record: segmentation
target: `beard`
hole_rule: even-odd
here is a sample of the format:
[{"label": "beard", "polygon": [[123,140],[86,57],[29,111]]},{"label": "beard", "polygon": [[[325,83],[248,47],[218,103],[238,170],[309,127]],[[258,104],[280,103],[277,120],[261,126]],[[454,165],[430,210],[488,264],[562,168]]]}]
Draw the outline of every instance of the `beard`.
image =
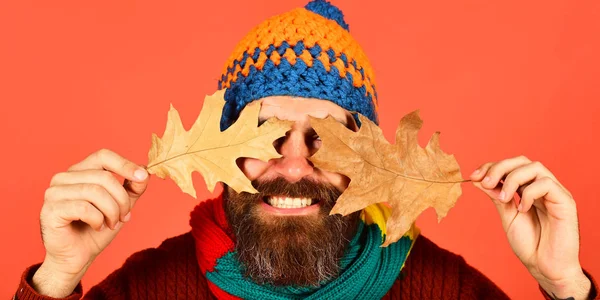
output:
[{"label": "beard", "polygon": [[[340,260],[356,229],[359,216],[358,211],[345,217],[329,214],[341,192],[331,185],[307,179],[294,183],[290,183],[282,178],[268,181],[252,181],[259,194],[238,193],[226,186],[223,198],[225,213],[236,240],[235,247],[237,257],[244,269],[244,274],[256,283],[278,286],[317,286],[339,275]],[[284,216],[268,214],[260,208],[269,196],[280,196],[294,198],[310,198],[318,202],[320,206],[317,214],[302,216]]]}]

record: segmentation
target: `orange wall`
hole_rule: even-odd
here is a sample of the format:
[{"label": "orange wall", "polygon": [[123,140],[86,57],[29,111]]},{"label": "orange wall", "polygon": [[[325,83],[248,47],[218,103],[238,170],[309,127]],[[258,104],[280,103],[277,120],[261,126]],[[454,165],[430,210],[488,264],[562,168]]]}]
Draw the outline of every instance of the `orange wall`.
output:
[{"label": "orange wall", "polygon": [[[145,163],[152,132],[162,133],[171,101],[178,109],[188,127],[197,118],[204,95],[214,92],[221,67],[235,44],[250,28],[268,16],[304,5],[305,1],[256,0],[252,1],[111,1],[3,1],[0,5],[0,38],[1,164],[0,253],[0,295],[11,295],[24,268],[44,258],[37,219],[45,190],[53,173],[62,171],[98,148],[107,147],[139,163]],[[600,1],[466,1],[333,1],[344,10],[354,36],[361,42],[375,67],[380,98],[382,127],[390,139],[401,116],[419,107],[425,122],[421,135],[423,146],[433,131],[442,130],[442,148],[456,155],[465,176],[483,162],[524,154],[547,165],[574,195],[579,207],[582,238],[581,263],[600,278],[600,236],[596,223],[599,208],[597,140],[600,93]],[[501,286],[512,297],[525,299],[538,294],[537,286],[508,247],[494,207],[482,193],[465,183],[463,197],[439,226],[432,211],[427,211],[418,221],[425,234],[442,246],[460,254]],[[197,201],[179,191],[173,182],[153,178],[148,191],[132,213],[132,220],[84,276],[84,289],[97,283],[135,251],[158,245],[164,238],[186,232],[189,212]],[[200,177],[196,176],[200,199],[208,195]]]}]

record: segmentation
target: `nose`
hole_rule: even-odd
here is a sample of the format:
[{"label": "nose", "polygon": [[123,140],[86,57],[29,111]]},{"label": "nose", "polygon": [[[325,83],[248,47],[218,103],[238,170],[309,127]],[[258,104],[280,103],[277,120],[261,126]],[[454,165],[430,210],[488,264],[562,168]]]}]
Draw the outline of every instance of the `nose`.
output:
[{"label": "nose", "polygon": [[277,141],[275,146],[282,157],[275,160],[273,167],[276,172],[285,179],[290,182],[296,182],[300,180],[304,177],[310,175],[315,171],[312,163],[307,159],[311,154],[311,150],[307,144],[306,139],[303,132],[291,130],[286,136]]}]

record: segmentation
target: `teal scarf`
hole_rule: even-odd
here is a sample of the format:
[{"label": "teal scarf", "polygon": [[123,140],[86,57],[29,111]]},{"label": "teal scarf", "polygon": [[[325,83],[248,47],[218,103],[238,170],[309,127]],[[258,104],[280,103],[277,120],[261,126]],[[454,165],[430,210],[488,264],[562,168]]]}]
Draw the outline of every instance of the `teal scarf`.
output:
[{"label": "teal scarf", "polygon": [[257,284],[244,276],[240,263],[236,258],[235,251],[229,251],[219,258],[211,271],[206,272],[206,276],[209,281],[221,290],[232,296],[247,299],[379,299],[387,293],[398,277],[413,244],[418,234],[418,229],[414,226],[398,241],[385,248],[380,246],[385,239],[385,222],[389,216],[389,208],[382,205],[373,205],[363,211],[356,235],[349,244],[341,261],[340,276],[318,287],[285,287]]}]

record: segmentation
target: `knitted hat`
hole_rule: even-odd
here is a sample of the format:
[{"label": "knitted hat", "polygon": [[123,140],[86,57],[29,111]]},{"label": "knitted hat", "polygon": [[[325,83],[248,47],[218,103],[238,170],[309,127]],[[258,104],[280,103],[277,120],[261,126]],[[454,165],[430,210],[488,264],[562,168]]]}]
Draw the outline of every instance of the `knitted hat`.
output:
[{"label": "knitted hat", "polygon": [[270,18],[254,28],[238,44],[225,65],[218,84],[219,89],[227,88],[225,95],[226,102],[221,121],[221,130],[225,129],[234,122],[245,105],[255,100],[269,96],[284,95],[329,100],[350,111],[359,112],[377,124],[377,97],[373,70],[364,52],[356,40],[350,35],[348,24],[344,21],[343,14],[339,9],[325,0],[313,0],[305,6]]}]

